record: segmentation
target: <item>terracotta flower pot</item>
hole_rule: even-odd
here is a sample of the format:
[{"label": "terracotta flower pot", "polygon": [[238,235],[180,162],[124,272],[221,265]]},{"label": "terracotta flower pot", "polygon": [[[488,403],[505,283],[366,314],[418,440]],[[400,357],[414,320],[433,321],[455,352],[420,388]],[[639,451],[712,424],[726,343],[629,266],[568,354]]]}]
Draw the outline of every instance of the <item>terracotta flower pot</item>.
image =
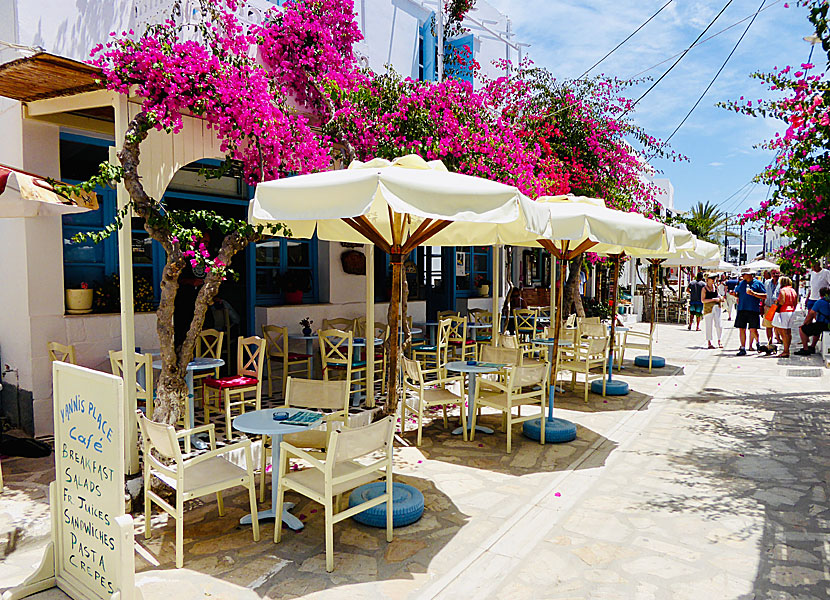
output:
[{"label": "terracotta flower pot", "polygon": [[285,299],[287,304],[301,304],[303,300],[303,290],[296,290],[298,291],[285,292]]},{"label": "terracotta flower pot", "polygon": [[92,312],[93,296],[93,289],[65,289],[65,298],[66,312],[69,314],[86,314]]}]

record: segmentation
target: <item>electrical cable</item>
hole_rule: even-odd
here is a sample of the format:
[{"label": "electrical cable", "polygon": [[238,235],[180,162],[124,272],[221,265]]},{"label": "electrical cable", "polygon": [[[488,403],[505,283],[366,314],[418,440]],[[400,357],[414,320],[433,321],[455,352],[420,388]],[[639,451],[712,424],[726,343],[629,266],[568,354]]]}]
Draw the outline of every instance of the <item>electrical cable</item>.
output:
[{"label": "electrical cable", "polygon": [[667,7],[673,2],[673,0],[669,0],[650,17],[622,41],[600,59],[581,74],[576,80],[579,80],[586,76],[588,73],[605,60],[629,40]]},{"label": "electrical cable", "polygon": [[683,51],[678,59],[638,98],[631,105],[625,112],[624,114],[626,114],[634,109],[638,103],[660,83],[679,63],[692,48],[714,24],[727,8],[732,4],[733,0],[728,0],[714,18],[698,36],[690,46]]},{"label": "electrical cable", "polygon": [[[708,37],[693,45],[692,48],[697,47],[707,42],[731,29],[752,18],[753,18],[753,15],[749,15],[744,18],[722,29]],[[630,79],[635,79],[647,72],[660,66],[682,54],[684,52],[679,52],[631,76]],[[761,12],[765,11],[773,7],[784,0],[774,0],[773,2],[763,8]]]},{"label": "electrical cable", "polygon": [[[735,52],[747,33],[766,2],[766,0],[762,0],[758,8],[752,18],[728,55],[720,67],[702,93],[694,104],[668,137],[661,143],[667,144],[673,137],[691,115],[711,88]],[[647,160],[651,160],[657,153],[653,153]]]}]

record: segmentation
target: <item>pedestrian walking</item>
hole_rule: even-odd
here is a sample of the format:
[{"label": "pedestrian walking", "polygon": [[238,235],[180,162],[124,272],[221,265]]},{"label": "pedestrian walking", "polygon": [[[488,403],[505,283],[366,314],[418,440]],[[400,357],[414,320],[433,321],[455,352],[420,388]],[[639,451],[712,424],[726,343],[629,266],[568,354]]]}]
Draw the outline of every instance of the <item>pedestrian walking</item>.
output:
[{"label": "pedestrian walking", "polygon": [[817,300],[821,298],[820,290],[826,287],[830,287],[830,270],[823,268],[819,262],[812,263],[812,271],[810,274],[810,280],[809,284],[810,294],[806,303],[806,308],[808,312]]},{"label": "pedestrian walking", "polygon": [[[780,287],[778,295],[775,302],[777,309],[773,317],[772,322],[777,334],[782,340],[783,347],[782,352],[777,356],[780,358],[789,358],[789,354],[792,337],[792,333],[791,329],[794,312],[798,303],[798,297],[796,292],[792,286],[792,280],[788,277],[781,277],[779,283]],[[770,354],[775,351],[771,349],[766,353]]]},{"label": "pedestrian walking", "polygon": [[706,285],[703,281],[703,276],[702,272],[698,272],[695,281],[690,283],[688,288],[690,296],[689,311],[690,315],[688,328],[690,331],[694,321],[696,325],[696,331],[700,331],[700,322],[703,312],[702,292]]},{"label": "pedestrian walking", "polygon": [[739,281],[735,274],[730,274],[730,277],[725,281],[726,291],[726,305],[728,320],[732,321],[732,313],[737,303],[737,299],[734,293]]},{"label": "pedestrian walking", "polygon": [[704,321],[706,336],[709,349],[714,349],[713,340],[713,329],[717,336],[717,340],[718,348],[723,348],[721,340],[722,335],[721,310],[721,305],[723,298],[719,292],[714,280],[714,276],[710,275],[706,279],[706,285],[702,296]]},{"label": "pedestrian walking", "polygon": [[[780,287],[779,283],[780,273],[776,268],[771,271],[765,271],[765,274],[769,272],[769,277],[765,279],[764,284],[766,295],[764,303],[764,313],[775,304],[779,295]],[[766,328],[767,340],[766,350],[768,354],[774,353],[776,349],[773,341],[774,327],[773,322],[768,320],[765,315],[762,319],[762,327]]]},{"label": "pedestrian walking", "polygon": [[[812,304],[812,308],[808,312],[803,323],[799,329],[800,339],[803,347],[794,354],[806,356],[814,353],[819,337],[824,332],[830,330],[830,287],[824,287],[819,290],[820,298]],[[813,343],[809,343],[811,337]]]},{"label": "pedestrian walking", "polygon": [[735,288],[734,295],[737,299],[737,310],[734,327],[739,329],[740,341],[740,346],[737,356],[743,356],[747,354],[747,328],[749,331],[749,349],[752,350],[753,342],[758,342],[758,330],[760,323],[760,313],[762,302],[766,297],[765,289],[761,281],[756,279],[751,269],[745,269],[742,273],[742,279]]}]

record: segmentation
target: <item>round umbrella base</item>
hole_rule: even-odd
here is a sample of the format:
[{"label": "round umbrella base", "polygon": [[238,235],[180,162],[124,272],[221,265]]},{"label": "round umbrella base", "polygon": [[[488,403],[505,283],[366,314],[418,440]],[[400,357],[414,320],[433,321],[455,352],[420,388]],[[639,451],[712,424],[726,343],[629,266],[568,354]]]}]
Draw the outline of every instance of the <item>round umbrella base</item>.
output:
[{"label": "round umbrella base", "polygon": [[[411,524],[421,518],[424,510],[424,496],[418,489],[406,484],[393,482],[393,527],[401,527]],[[353,507],[384,494],[386,490],[386,482],[374,482],[356,488],[349,496],[349,508]],[[386,528],[386,503],[384,502],[354,515],[352,518],[356,521],[365,525],[382,528]]]},{"label": "round umbrella base", "polygon": [[[649,355],[636,356],[634,363],[635,363],[635,366],[649,368]],[[665,358],[658,356],[651,356],[651,366],[654,368],[661,368],[665,366]]]},{"label": "round umbrella base", "polygon": [[605,396],[614,396],[627,395],[629,392],[629,387],[626,382],[619,380],[604,380],[601,379],[595,380],[591,383],[591,392],[598,394],[603,394],[603,380],[605,384]]},{"label": "round umbrella base", "polygon": [[[570,442],[576,438],[576,425],[569,421],[559,418],[546,418],[543,420],[545,428],[545,443],[559,443]],[[523,425],[523,435],[528,438],[539,441],[541,432],[540,427],[540,419],[525,421]]]}]

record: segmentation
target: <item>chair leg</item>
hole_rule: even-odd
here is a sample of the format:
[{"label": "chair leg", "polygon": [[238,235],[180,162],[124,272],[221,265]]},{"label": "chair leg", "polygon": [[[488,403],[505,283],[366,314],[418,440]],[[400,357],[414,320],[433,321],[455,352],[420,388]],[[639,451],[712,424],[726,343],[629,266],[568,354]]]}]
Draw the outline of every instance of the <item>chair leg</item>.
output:
[{"label": "chair leg", "polygon": [[176,537],[175,541],[176,559],[176,568],[182,568],[183,564],[183,495],[181,490],[177,490],[176,511]]},{"label": "chair leg", "polygon": [[208,389],[206,385],[202,385],[202,401],[204,412],[205,419],[204,424],[206,425],[210,423],[210,406],[209,408],[210,399],[209,395],[207,391]]},{"label": "chair leg", "polygon": [[332,572],[334,568],[333,551],[333,509],[332,502],[333,500],[330,496],[326,498],[325,511],[325,543],[326,565],[326,572]]},{"label": "chair leg", "polygon": [[225,512],[223,499],[221,491],[217,491],[219,492],[216,492],[217,499],[218,511],[219,516],[224,516]]},{"label": "chair leg", "polygon": [[149,493],[151,482],[151,478],[145,475],[144,482],[144,501],[145,523],[145,539],[150,539],[151,535],[151,507],[152,505]]},{"label": "chair leg", "polygon": [[224,392],[224,404],[226,420],[226,437],[228,441],[231,441],[233,436],[232,432],[231,421],[230,391],[226,389]]},{"label": "chair leg", "polygon": [[[259,493],[259,502],[264,502],[266,470],[266,465],[267,461],[266,454],[266,443],[268,436],[263,434],[262,438],[260,478]],[[276,466],[272,464],[272,469],[276,468]]]},{"label": "chair leg", "polygon": [[272,382],[272,367],[271,362],[270,355],[266,355],[266,364],[268,383],[268,389],[269,397],[273,397]]},{"label": "chair leg", "polygon": [[509,455],[512,451],[512,407],[508,406],[506,413],[506,424],[507,452]]},{"label": "chair leg", "polygon": [[[249,466],[249,474],[248,485],[250,508],[252,520],[253,540],[257,543],[260,539],[260,531],[256,495],[256,486],[253,472]],[[281,525],[281,519],[275,519],[275,528],[279,525]]]},{"label": "chair leg", "polygon": [[467,424],[467,414],[464,408],[463,401],[459,404],[460,416],[461,414],[462,435],[463,441],[468,441],[468,437],[469,437],[468,433]]},{"label": "chair leg", "polygon": [[444,429],[448,428],[447,409],[447,407],[445,403],[442,407],[443,411],[443,419]]},{"label": "chair leg", "polygon": [[[284,488],[281,484],[284,474],[284,468],[280,464],[280,473],[277,494],[277,500],[275,510],[275,520],[274,539],[274,543],[279,543],[281,539],[282,523],[282,516],[284,500]],[[276,467],[272,464],[272,469]]]},{"label": "chair leg", "polygon": [[[477,408],[474,403],[474,409],[472,412],[473,416],[469,431],[469,435],[470,441],[475,441],[476,426],[477,412]],[[464,407],[462,401],[461,408],[463,414],[465,406]]]},{"label": "chair leg", "polygon": [[418,413],[418,426],[416,446],[420,447],[422,439],[422,425],[423,411],[423,407],[420,407]]}]

